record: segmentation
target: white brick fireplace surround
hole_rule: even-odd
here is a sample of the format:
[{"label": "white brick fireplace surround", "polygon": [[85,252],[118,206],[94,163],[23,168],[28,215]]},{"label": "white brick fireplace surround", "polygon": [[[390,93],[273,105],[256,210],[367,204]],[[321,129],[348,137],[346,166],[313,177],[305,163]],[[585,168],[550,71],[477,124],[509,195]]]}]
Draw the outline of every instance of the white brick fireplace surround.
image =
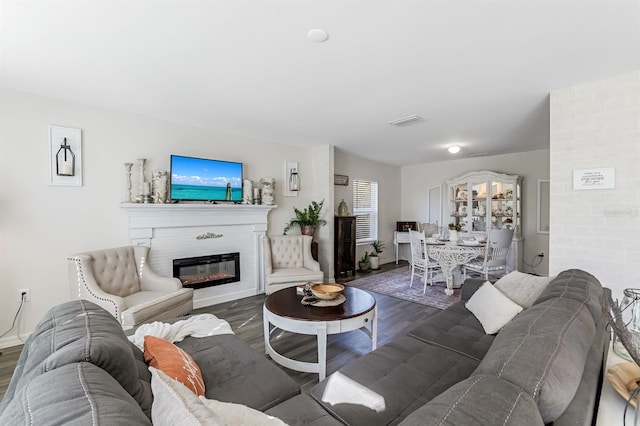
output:
[{"label": "white brick fireplace surround", "polygon": [[264,292],[262,237],[266,234],[268,213],[276,205],[188,204],[122,204],[121,208],[129,214],[129,233],[132,245],[143,245],[151,248],[149,259],[151,269],[162,276],[173,276],[173,259],[236,252],[240,252],[240,281],[194,290],[194,307],[198,308],[254,295]]}]

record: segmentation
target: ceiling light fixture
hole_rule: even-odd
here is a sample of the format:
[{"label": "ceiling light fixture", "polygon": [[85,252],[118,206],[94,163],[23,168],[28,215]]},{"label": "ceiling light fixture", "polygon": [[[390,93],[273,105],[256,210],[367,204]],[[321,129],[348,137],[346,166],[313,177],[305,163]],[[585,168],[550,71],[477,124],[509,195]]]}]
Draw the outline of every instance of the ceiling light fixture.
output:
[{"label": "ceiling light fixture", "polygon": [[424,118],[418,115],[414,114],[409,116],[397,119],[390,122],[388,123],[397,126],[403,126],[417,123],[425,120],[424,119]]},{"label": "ceiling light fixture", "polygon": [[448,152],[452,154],[456,154],[457,153],[461,150],[460,146],[455,145],[453,146],[448,147]]},{"label": "ceiling light fixture", "polygon": [[328,40],[329,36],[327,32],[321,29],[313,29],[308,32],[308,33],[307,37],[312,41],[320,43],[325,41]]}]

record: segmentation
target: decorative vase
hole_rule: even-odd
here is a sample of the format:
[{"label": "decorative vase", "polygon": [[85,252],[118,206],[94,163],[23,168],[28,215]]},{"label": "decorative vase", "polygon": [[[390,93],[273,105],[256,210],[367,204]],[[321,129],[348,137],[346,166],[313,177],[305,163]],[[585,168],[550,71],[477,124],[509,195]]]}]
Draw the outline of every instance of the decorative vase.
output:
[{"label": "decorative vase", "polygon": [[301,233],[304,235],[306,235],[314,237],[315,231],[315,226],[311,225],[304,225],[306,226],[301,226]]},{"label": "decorative vase", "polygon": [[275,178],[264,178],[260,180],[261,188],[261,194],[262,204],[267,205],[273,205],[275,198]]},{"label": "decorative vase", "polygon": [[452,242],[457,242],[459,239],[459,234],[457,230],[450,230],[449,233],[449,240]]},{"label": "decorative vase", "polygon": [[243,187],[243,199],[242,203],[245,204],[253,204],[253,182],[250,180],[244,180]]},{"label": "decorative vase", "polygon": [[361,272],[368,272],[370,268],[370,261],[368,262],[358,262],[359,267]]},{"label": "decorative vase", "polygon": [[380,268],[380,262],[379,264],[380,258],[377,256],[370,256],[369,258],[370,268],[374,270],[376,270]]},{"label": "decorative vase", "polygon": [[168,173],[165,171],[160,171],[156,170],[152,172],[152,176],[153,198],[154,203],[158,203],[162,204],[166,203],[167,199],[167,193]]},{"label": "decorative vase", "polygon": [[339,204],[338,209],[338,216],[347,216],[348,214],[348,207],[343,198],[342,200]]},{"label": "decorative vase", "polygon": [[128,203],[132,202],[131,193],[132,184],[131,179],[131,172],[133,164],[134,163],[124,163],[125,171],[125,196],[123,197],[123,201],[124,203]]}]

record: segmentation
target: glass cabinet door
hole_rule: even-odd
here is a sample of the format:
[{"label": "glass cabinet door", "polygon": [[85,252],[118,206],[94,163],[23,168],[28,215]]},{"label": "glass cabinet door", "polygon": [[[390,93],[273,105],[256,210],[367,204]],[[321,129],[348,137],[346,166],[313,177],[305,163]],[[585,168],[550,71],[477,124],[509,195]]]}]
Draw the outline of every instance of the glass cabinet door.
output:
[{"label": "glass cabinet door", "polygon": [[486,232],[487,228],[487,181],[477,182],[471,181],[471,231],[476,232]]},{"label": "glass cabinet door", "polygon": [[467,229],[467,222],[469,202],[469,187],[467,183],[462,183],[453,186],[452,190],[453,192],[452,196],[451,215],[451,223],[459,224],[464,233]]}]

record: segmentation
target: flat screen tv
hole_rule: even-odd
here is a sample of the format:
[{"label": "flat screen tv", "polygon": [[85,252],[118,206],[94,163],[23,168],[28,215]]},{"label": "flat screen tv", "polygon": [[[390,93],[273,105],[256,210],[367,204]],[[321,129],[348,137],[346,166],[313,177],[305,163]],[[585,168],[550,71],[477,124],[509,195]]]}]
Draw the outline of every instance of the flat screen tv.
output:
[{"label": "flat screen tv", "polygon": [[172,155],[171,162],[170,198],[177,201],[186,200],[193,201],[197,200],[206,201],[233,201],[237,202],[242,200],[243,163]]}]

